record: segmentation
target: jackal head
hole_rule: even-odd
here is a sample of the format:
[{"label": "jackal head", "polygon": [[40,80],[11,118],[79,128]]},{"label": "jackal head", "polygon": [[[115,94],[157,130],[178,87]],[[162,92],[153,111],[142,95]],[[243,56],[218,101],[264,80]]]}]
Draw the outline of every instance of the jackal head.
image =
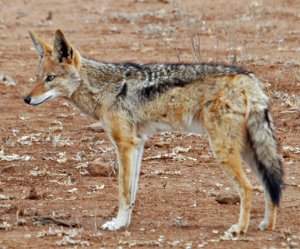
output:
[{"label": "jackal head", "polygon": [[70,97],[79,85],[81,80],[79,72],[81,64],[81,57],[79,53],[71,47],[63,32],[61,30],[57,30],[55,34],[54,43],[53,47],[48,44],[33,33],[29,32],[40,59],[36,77],[36,84],[33,90],[28,95],[23,98],[26,103],[32,105],[38,105],[46,101],[59,96]]}]

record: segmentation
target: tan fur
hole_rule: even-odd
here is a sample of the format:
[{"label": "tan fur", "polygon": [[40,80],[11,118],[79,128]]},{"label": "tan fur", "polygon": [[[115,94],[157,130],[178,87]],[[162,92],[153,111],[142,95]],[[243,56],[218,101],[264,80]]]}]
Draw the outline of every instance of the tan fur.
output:
[{"label": "tan fur", "polygon": [[44,82],[39,82],[34,89],[30,92],[28,96],[31,96],[29,97],[33,98],[37,96],[40,96],[42,94],[46,92],[46,91],[45,87]]},{"label": "tan fur", "polygon": [[[136,197],[138,179],[143,150],[143,145],[148,135],[161,131],[176,131],[200,133],[208,134],[211,147],[219,164],[237,188],[241,198],[240,218],[237,224],[232,226],[228,231],[231,236],[235,236],[242,232],[246,232],[249,224],[252,195],[252,186],[243,170],[242,161],[248,163],[257,173],[265,187],[266,211],[265,218],[260,227],[273,229],[275,224],[276,208],[280,197],[283,172],[277,151],[277,145],[272,120],[268,112],[268,98],[263,92],[257,79],[252,73],[242,68],[222,65],[198,64],[153,64],[139,65],[127,63],[119,64],[98,62],[84,58],[72,47],[62,31],[58,30],[55,35],[53,50],[49,52],[49,46],[33,34],[31,36],[41,58],[37,79],[38,83],[35,89],[24,99],[26,103],[36,105],[46,100],[59,96],[65,97],[85,113],[101,121],[103,127],[106,131],[117,149],[119,166],[119,209],[117,218],[101,226],[104,229],[115,230],[129,225],[132,211]],[[266,142],[260,141],[259,132],[266,138]],[[50,75],[55,75],[49,81],[45,80]]]}]

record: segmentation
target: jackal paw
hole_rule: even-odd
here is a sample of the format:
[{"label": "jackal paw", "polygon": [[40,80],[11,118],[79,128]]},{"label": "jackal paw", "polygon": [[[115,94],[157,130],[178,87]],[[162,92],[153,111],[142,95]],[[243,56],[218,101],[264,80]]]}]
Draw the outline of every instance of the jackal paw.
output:
[{"label": "jackal paw", "polygon": [[127,225],[122,222],[118,222],[118,220],[114,218],[112,220],[107,222],[101,226],[102,231],[103,230],[106,230],[115,231],[120,229],[126,226]]},{"label": "jackal paw", "polygon": [[224,234],[221,238],[221,239],[226,240],[230,240],[237,239],[241,233],[245,232],[243,231],[241,231],[240,226],[237,224],[235,224],[231,226]]},{"label": "jackal paw", "polygon": [[260,222],[259,227],[260,230],[265,230],[269,229],[273,230],[274,228],[273,224],[272,223],[270,224],[268,220],[267,222],[264,218],[264,220]]},{"label": "jackal paw", "polygon": [[268,227],[268,222],[264,220],[260,222],[259,227],[260,230],[266,230]]}]

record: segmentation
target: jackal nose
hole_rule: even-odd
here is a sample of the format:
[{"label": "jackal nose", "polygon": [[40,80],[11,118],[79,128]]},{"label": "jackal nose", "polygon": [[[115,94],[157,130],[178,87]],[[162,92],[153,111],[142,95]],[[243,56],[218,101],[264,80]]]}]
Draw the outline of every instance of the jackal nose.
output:
[{"label": "jackal nose", "polygon": [[23,99],[25,103],[30,104],[31,100],[32,99],[28,96],[24,96]]}]

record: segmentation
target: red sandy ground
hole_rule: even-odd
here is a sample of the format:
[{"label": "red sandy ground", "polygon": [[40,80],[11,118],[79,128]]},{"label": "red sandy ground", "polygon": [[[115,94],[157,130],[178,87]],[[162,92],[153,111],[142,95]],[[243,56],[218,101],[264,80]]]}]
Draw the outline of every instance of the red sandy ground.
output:
[{"label": "red sandy ground", "polygon": [[[0,160],[0,196],[12,198],[0,201],[0,248],[56,248],[60,247],[115,248],[141,247],[186,248],[300,248],[300,171],[299,167],[300,99],[300,47],[300,2],[291,0],[221,1],[141,0],[111,1],[70,1],[12,0],[1,4],[0,21],[0,74],[5,75],[0,77],[0,139],[2,156]],[[131,225],[128,229],[116,232],[102,231],[96,228],[116,215],[118,201],[116,176],[95,176],[92,166],[108,170],[115,162],[114,149],[102,129],[87,128],[96,121],[81,114],[61,98],[37,107],[30,107],[23,103],[22,96],[32,88],[38,60],[28,33],[31,29],[50,42],[57,27],[64,29],[71,41],[85,56],[100,60],[117,62],[132,61],[139,63],[156,62],[195,62],[197,58],[203,61],[231,63],[245,66],[255,72],[262,81],[271,100],[273,115],[278,128],[278,136],[283,147],[287,183],[278,215],[277,228],[273,231],[259,231],[257,227],[263,216],[264,206],[262,193],[256,188],[248,233],[235,241],[219,241],[221,234],[238,220],[239,204],[218,204],[214,196],[232,194],[236,191],[213,160],[206,137],[190,136],[177,133],[156,135],[146,144],[145,158],[172,152],[177,146],[187,149],[177,152],[186,159],[179,162],[171,158],[144,160],[137,201]],[[32,219],[37,216],[47,216],[80,223],[83,228],[74,230],[51,224],[41,225]],[[4,160],[3,154],[7,155],[18,154],[22,159],[11,161]],[[25,198],[33,187],[38,194],[30,199]],[[6,86],[8,76],[16,82],[15,86]],[[249,172],[250,178],[254,185],[259,185]],[[55,146],[58,142],[65,142],[65,146]],[[190,47],[194,43],[194,53]]]}]

